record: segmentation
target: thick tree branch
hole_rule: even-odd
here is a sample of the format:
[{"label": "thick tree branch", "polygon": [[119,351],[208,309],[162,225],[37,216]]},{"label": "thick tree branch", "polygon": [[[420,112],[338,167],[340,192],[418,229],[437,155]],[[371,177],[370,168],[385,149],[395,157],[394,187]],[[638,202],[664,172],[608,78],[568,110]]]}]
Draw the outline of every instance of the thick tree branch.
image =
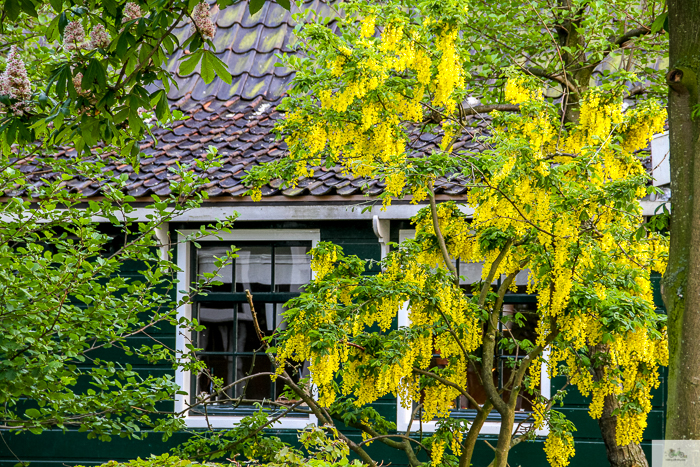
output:
[{"label": "thick tree branch", "polygon": [[483,307],[487,297],[489,291],[497,270],[500,264],[505,257],[509,250],[512,244],[512,240],[509,239],[506,243],[501,251],[497,257],[493,262],[481,291],[478,302],[480,307]]},{"label": "thick tree branch", "polygon": [[493,408],[491,401],[487,399],[480,412],[478,412],[469,429],[467,435],[462,443],[462,454],[459,459],[459,467],[470,467],[477,439],[486,420]]},{"label": "thick tree branch", "polygon": [[470,116],[479,114],[488,113],[494,111],[513,112],[517,112],[521,109],[519,104],[492,104],[490,105],[483,105],[469,106],[466,108],[462,107],[460,112],[462,116]]},{"label": "thick tree branch", "polygon": [[473,397],[465,390],[455,383],[434,373],[430,371],[420,369],[414,367],[412,372],[427,376],[428,376],[445,385],[456,389],[466,398],[476,407],[476,410],[479,414],[482,410],[481,407]]},{"label": "thick tree branch", "polygon": [[453,282],[458,288],[459,284],[459,275],[454,264],[452,262],[443,237],[439,224],[439,220],[433,187],[431,182],[428,192],[434,229],[442,255],[446,266],[453,276]]},{"label": "thick tree branch", "polygon": [[486,332],[483,339],[482,366],[482,384],[487,396],[504,420],[507,420],[512,411],[509,406],[501,397],[493,381],[492,373],[494,366],[494,361],[497,325],[501,306],[502,306],[505,294],[515,277],[515,272],[508,275],[499,288],[498,293],[498,299],[489,316]]},{"label": "thick tree branch", "polygon": [[624,47],[627,42],[634,38],[642,36],[650,33],[652,29],[645,27],[640,28],[636,28],[623,33],[620,37],[610,39],[610,44],[605,53],[601,59],[590,64],[587,68],[594,69],[614,51],[621,47]]},{"label": "thick tree branch", "polygon": [[569,90],[573,94],[579,94],[579,89],[575,86],[574,81],[571,77],[564,77],[563,74],[553,74],[549,73],[542,69],[535,67],[524,67],[523,70],[535,76],[551,80],[556,82],[560,84]]},{"label": "thick tree branch", "polygon": [[613,50],[615,46],[623,46],[627,42],[632,39],[638,37],[651,33],[651,28],[643,27],[641,28],[637,28],[627,31],[612,42],[610,49]]}]

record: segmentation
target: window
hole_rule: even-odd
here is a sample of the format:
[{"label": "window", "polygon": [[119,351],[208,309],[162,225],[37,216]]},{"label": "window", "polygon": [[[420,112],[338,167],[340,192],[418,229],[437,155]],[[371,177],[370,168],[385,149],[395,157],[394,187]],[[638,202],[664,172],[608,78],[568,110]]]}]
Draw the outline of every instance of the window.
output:
[{"label": "window", "polygon": [[[527,338],[534,342],[535,338],[534,331],[537,323],[536,310],[536,296],[524,294],[527,284],[527,271],[523,271],[516,277],[517,293],[507,293],[504,302],[503,315],[513,315],[521,312],[525,318],[524,326],[517,326],[513,323],[504,324],[499,322],[500,329],[505,333],[511,333],[518,339]],[[524,356],[501,351],[497,356],[498,370],[494,376],[494,381],[499,388],[510,375],[509,360]],[[461,264],[458,260],[456,266],[461,276],[465,277],[466,281],[461,281],[462,287],[466,288],[473,283],[481,280],[481,267],[477,264]],[[451,416],[457,418],[473,418],[477,415],[475,409],[463,395],[455,400]],[[471,369],[468,375],[469,394],[480,404],[484,402],[486,398],[485,392],[476,374],[471,374]],[[482,428],[481,434],[498,434],[500,429],[500,416],[497,412],[493,411]],[[518,401],[515,427],[521,421],[528,418],[532,409],[530,402],[520,394]],[[404,431],[408,428],[412,410],[406,409],[399,403],[397,407],[397,427],[398,431]],[[549,376],[544,364],[541,370],[541,394],[548,399],[551,395],[551,390]],[[400,309],[398,323],[399,327],[410,325],[408,314],[408,307]],[[413,238],[415,231],[411,230],[400,230],[399,235],[399,243],[408,238]],[[422,423],[422,430],[430,432],[436,429],[436,422]],[[436,353],[431,364],[440,365],[440,355]],[[548,434],[548,429],[544,428],[535,432],[541,436]],[[498,279],[493,286],[500,285]],[[545,352],[544,359],[548,358]]]},{"label": "window", "polygon": [[[229,427],[242,417],[254,411],[253,402],[278,401],[284,388],[281,380],[273,381],[267,375],[253,378],[237,384],[235,382],[249,375],[274,372],[274,368],[262,347],[262,343],[254,326],[253,315],[244,290],[250,290],[256,315],[261,332],[267,336],[286,325],[283,320],[284,303],[300,293],[301,287],[311,280],[310,257],[307,253],[319,240],[318,230],[234,230],[229,234],[221,234],[214,238],[199,239],[200,249],[188,244],[178,244],[178,263],[183,271],[180,278],[181,283],[191,283],[204,273],[216,272],[215,258],[221,258],[235,245],[239,250],[234,261],[218,270],[217,280],[223,284],[210,287],[206,294],[192,297],[192,304],[179,312],[183,316],[196,319],[205,329],[187,336],[181,333],[178,337],[178,349],[183,349],[189,337],[200,351],[196,358],[206,363],[207,371],[199,374],[177,373],[178,383],[188,394],[176,399],[176,410],[185,410],[199,397],[209,397],[212,402],[206,408],[194,407],[187,412],[186,420],[188,427],[207,427],[205,413],[212,428]],[[307,414],[290,414],[282,419],[282,428],[302,428],[311,421]],[[226,390],[218,394],[212,394],[212,382],[209,375],[223,379]],[[279,408],[273,404],[268,404],[272,413]],[[303,367],[294,377],[299,378],[305,372]]]}]

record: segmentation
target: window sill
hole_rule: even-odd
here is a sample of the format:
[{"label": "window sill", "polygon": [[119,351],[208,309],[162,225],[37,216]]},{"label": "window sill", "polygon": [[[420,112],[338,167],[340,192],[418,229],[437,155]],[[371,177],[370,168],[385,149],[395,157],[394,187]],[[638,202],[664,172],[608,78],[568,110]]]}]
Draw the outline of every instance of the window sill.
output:
[{"label": "window sill", "polygon": [[[210,415],[207,421],[207,417],[198,415],[187,415],[184,419],[186,427],[195,429],[199,428],[206,429],[210,428],[215,429],[229,429],[233,428],[243,420],[244,416],[239,415],[235,416],[230,416]],[[284,417],[280,419],[275,423],[268,427],[268,429],[303,429],[308,425],[316,422],[316,418],[312,416],[303,416],[301,417]]]},{"label": "window sill", "polygon": [[[495,420],[493,421],[485,421],[480,431],[480,435],[497,435],[500,433],[501,425],[500,421]],[[424,432],[430,433],[437,431],[437,421],[424,422],[420,425],[420,420],[414,420],[411,426],[412,433],[420,429]],[[532,427],[532,422],[526,422],[521,424],[516,420],[513,427],[513,434],[517,431],[522,433]],[[397,432],[404,432],[408,430],[408,419],[397,420]],[[547,436],[550,430],[546,427],[535,431],[536,436]],[[469,417],[458,417],[467,419]]]}]

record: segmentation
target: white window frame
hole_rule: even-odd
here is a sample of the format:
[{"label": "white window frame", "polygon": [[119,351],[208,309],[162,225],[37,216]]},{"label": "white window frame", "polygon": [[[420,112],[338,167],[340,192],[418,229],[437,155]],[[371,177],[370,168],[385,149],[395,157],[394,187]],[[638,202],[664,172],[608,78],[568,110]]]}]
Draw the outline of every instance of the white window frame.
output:
[{"label": "white window frame", "polygon": [[[399,396],[397,403],[397,431],[402,432],[407,431],[411,420],[412,410],[404,408],[404,400]],[[549,350],[543,351],[543,362],[541,368],[541,395],[549,399],[551,396],[551,383],[547,369],[546,362],[549,356]],[[481,435],[497,435],[500,433],[501,421],[485,421],[480,432]],[[399,309],[398,324],[399,328],[410,326],[409,309],[407,304]],[[415,230],[409,229],[401,229],[399,232],[399,243],[409,238],[414,238],[415,234]],[[428,421],[420,424],[422,431],[427,432],[433,432],[437,430],[437,421]],[[537,436],[546,436],[550,433],[547,425],[542,428],[534,431]],[[532,421],[521,425],[521,431],[532,426]],[[420,423],[418,419],[414,419],[411,427],[416,427]],[[514,432],[518,428],[518,424],[514,423]]]},{"label": "white window frame", "polygon": [[[310,241],[313,249],[320,241],[320,229],[233,229],[229,232],[221,232],[196,239],[199,241]],[[196,229],[180,230],[177,239],[177,264],[180,270],[177,275],[178,281],[177,301],[179,302],[185,298],[190,289],[191,271],[191,252],[194,246],[183,240],[189,235],[200,231]],[[184,417],[186,428],[208,428],[221,429],[232,428],[242,420],[244,416],[211,415],[207,418],[203,415],[191,415],[188,410]],[[179,394],[175,396],[175,413],[185,411],[188,407],[187,403],[191,397],[191,373],[178,368],[175,375],[175,381],[186,394]],[[283,417],[271,428],[286,429],[304,429],[308,424],[317,424],[317,419],[312,413],[305,417]],[[185,350],[186,338],[184,329],[178,329],[176,339],[176,352]],[[192,319],[192,304],[187,304],[178,309],[178,319],[182,317]]]}]

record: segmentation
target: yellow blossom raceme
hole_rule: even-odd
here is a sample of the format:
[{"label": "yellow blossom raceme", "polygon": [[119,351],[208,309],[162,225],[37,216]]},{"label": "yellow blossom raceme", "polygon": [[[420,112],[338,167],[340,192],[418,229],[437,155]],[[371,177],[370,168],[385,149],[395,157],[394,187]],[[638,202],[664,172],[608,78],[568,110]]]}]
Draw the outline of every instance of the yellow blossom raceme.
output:
[{"label": "yellow blossom raceme", "polygon": [[360,35],[363,37],[368,38],[374,35],[375,30],[375,26],[376,16],[366,16],[361,23]]},{"label": "yellow blossom raceme", "polygon": [[432,450],[431,454],[432,456],[431,460],[432,465],[439,465],[441,464],[445,449],[445,444],[443,440],[435,440],[432,445]]},{"label": "yellow blossom raceme", "polygon": [[560,436],[553,433],[550,433],[544,443],[544,449],[549,463],[551,467],[566,467],[569,463],[575,452],[574,445],[574,441],[572,435],[568,433]]},{"label": "yellow blossom raceme", "polygon": [[325,407],[330,406],[334,401],[336,397],[335,391],[332,384],[334,376],[340,368],[341,358],[341,353],[338,345],[327,351],[326,355],[318,355],[311,359],[309,367],[309,371],[315,384],[319,387],[319,404]]},{"label": "yellow blossom raceme", "polygon": [[379,50],[384,53],[390,52],[396,50],[398,45],[401,41],[403,34],[403,25],[399,24],[386,24],[381,40],[382,39],[379,46]]},{"label": "yellow blossom raceme", "polygon": [[319,124],[314,126],[309,133],[307,140],[309,147],[309,152],[312,156],[321,152],[325,148],[327,136],[326,132],[324,127]]},{"label": "yellow blossom raceme", "polygon": [[435,87],[435,94],[432,105],[445,107],[446,113],[451,114],[456,108],[456,102],[451,99],[452,93],[457,89],[461,89],[464,87],[463,74],[460,61],[455,45],[458,34],[458,30],[454,29],[444,29],[436,41],[436,47],[441,53],[441,57],[437,67],[437,71]]},{"label": "yellow blossom raceme", "polygon": [[318,253],[313,256],[311,262],[311,268],[315,275],[315,280],[322,280],[329,272],[333,270],[335,261],[337,260],[337,249],[333,246],[329,251],[324,254]]},{"label": "yellow blossom raceme", "polygon": [[627,412],[617,416],[616,437],[616,442],[618,446],[624,446],[631,443],[640,443],[643,437],[643,433],[647,426],[647,413],[636,413]]},{"label": "yellow blossom raceme", "polygon": [[380,117],[379,113],[381,108],[379,104],[373,102],[369,104],[362,107],[362,124],[361,128],[363,131],[367,130],[379,121]]},{"label": "yellow blossom raceme", "polygon": [[340,55],[338,55],[331,66],[331,72],[334,77],[339,77],[342,75],[344,67],[346,60],[344,56]]},{"label": "yellow blossom raceme", "polygon": [[432,62],[430,57],[427,52],[426,52],[421,49],[416,50],[412,68],[416,71],[418,83],[422,86],[426,86],[430,83],[431,79],[431,66]]},{"label": "yellow blossom raceme", "polygon": [[324,89],[326,90],[321,90],[319,93],[319,99],[321,103],[321,107],[325,109],[328,109],[332,108],[332,90],[328,89]]},{"label": "yellow blossom raceme", "polygon": [[450,447],[451,447],[453,453],[456,457],[460,456],[462,451],[461,446],[462,441],[463,437],[463,432],[456,429],[453,434]]},{"label": "yellow blossom raceme", "polygon": [[622,129],[624,133],[623,148],[630,153],[645,148],[654,135],[663,132],[667,114],[666,109],[662,108],[657,102],[652,102],[647,105],[639,108],[629,109],[626,113],[626,121],[623,125]]},{"label": "yellow blossom raceme", "polygon": [[546,411],[546,403],[539,401],[534,404],[533,408],[534,428],[538,430],[544,427]]},{"label": "yellow blossom raceme", "polygon": [[[622,105],[621,96],[614,92],[604,93],[596,88],[592,88],[588,93],[583,100],[581,105],[579,127],[580,135],[583,139],[581,143],[590,146],[601,145],[604,149],[611,140],[611,133],[623,122]],[[571,149],[577,150],[576,146]]]},{"label": "yellow blossom raceme", "polygon": [[543,96],[541,90],[531,90],[526,84],[525,78],[517,76],[515,77],[510,77],[506,82],[504,92],[506,101],[512,104],[519,104],[531,101],[542,100]]},{"label": "yellow blossom raceme", "polygon": [[386,180],[386,191],[392,195],[397,197],[400,196],[406,184],[406,180],[404,172],[397,172],[389,175]]}]

